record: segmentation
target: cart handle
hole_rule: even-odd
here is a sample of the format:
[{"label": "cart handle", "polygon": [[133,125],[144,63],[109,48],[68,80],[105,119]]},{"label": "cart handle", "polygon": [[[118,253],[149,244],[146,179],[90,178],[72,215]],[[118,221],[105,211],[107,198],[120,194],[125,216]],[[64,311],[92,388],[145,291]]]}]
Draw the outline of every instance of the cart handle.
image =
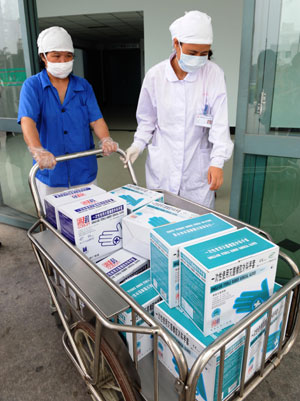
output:
[{"label": "cart handle", "polygon": [[[37,162],[31,169],[29,173],[29,185],[33,198],[37,213],[38,217],[40,218],[45,215],[43,209],[41,201],[37,188],[36,184],[35,179],[36,174],[39,168]],[[95,149],[93,150],[83,151],[65,155],[58,156],[55,158],[56,162],[60,162],[74,159],[84,157],[95,155],[99,157],[103,155],[103,149]],[[132,181],[134,185],[138,185],[134,170],[130,161],[128,161],[127,165]],[[125,158],[126,154],[124,150],[118,148],[115,153],[117,153]]]}]

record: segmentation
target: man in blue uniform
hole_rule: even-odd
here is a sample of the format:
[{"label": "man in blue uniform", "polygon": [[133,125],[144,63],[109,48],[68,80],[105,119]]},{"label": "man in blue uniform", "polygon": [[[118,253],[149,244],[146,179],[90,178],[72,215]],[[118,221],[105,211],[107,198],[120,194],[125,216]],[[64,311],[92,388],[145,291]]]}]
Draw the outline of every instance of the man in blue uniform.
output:
[{"label": "man in blue uniform", "polygon": [[25,141],[34,159],[38,164],[40,168],[37,174],[37,185],[42,201],[45,196],[74,186],[87,184],[92,182],[96,179],[97,171],[97,161],[95,156],[86,157],[56,164],[55,156],[94,149],[92,129],[100,141],[105,155],[117,150],[117,145],[111,138],[106,124],[103,118],[91,85],[84,79],[71,74],[73,67],[74,50],[71,36],[62,27],[51,27],[41,32],[37,40],[39,54],[46,67],[41,72],[29,78],[24,82],[20,96],[18,121],[21,125]]}]

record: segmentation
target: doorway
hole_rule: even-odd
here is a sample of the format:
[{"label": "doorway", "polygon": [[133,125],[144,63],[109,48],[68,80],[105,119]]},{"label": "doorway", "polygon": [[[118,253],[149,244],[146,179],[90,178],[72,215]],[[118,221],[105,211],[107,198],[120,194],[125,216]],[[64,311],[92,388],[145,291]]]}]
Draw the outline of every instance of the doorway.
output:
[{"label": "doorway", "polygon": [[93,88],[104,117],[111,131],[118,130],[134,131],[136,127],[135,113],[144,72],[144,27],[142,11],[90,14],[42,18],[38,20],[40,31],[49,27],[57,25],[66,29],[72,37],[75,50],[74,73],[87,79]]}]

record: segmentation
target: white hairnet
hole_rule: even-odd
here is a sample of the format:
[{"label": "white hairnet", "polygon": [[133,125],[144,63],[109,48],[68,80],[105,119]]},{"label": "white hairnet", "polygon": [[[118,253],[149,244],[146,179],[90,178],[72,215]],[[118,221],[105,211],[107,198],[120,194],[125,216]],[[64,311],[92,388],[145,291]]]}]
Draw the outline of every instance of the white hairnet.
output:
[{"label": "white hairnet", "polygon": [[206,14],[199,11],[189,11],[183,16],[177,19],[170,25],[169,29],[171,33],[172,39],[177,38],[180,42],[184,43],[203,44],[212,44],[213,40],[213,33],[212,29],[211,18]]},{"label": "white hairnet", "polygon": [[68,32],[64,28],[55,26],[49,28],[42,31],[39,35],[37,40],[38,50],[39,54],[48,52],[53,51],[66,51],[74,53],[74,51],[72,39]]}]

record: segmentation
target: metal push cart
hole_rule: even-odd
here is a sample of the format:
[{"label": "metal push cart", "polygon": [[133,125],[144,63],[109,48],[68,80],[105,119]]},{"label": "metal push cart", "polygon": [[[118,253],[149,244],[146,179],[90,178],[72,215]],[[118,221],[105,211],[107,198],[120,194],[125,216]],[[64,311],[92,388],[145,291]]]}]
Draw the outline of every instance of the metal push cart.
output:
[{"label": "metal push cart", "polygon": [[[29,181],[39,220],[28,230],[28,236],[65,332],[62,339],[65,350],[85,382],[93,400],[102,401],[132,401],[141,400],[168,401],[178,399],[182,401],[191,401],[195,399],[197,382],[206,365],[215,355],[219,355],[219,367],[217,401],[222,401],[222,388],[226,345],[241,333],[245,334],[242,368],[239,388],[227,399],[232,400],[243,400],[274,369],[279,365],[284,355],[288,353],[293,345],[300,328],[299,315],[299,295],[300,279],[297,266],[288,256],[280,251],[280,257],[291,271],[293,278],[268,300],[223,334],[202,352],[189,371],[182,349],[170,334],[143,308],[117,284],[113,281],[54,228],[45,218],[36,186],[35,176],[39,166],[35,165],[30,172]],[[245,383],[247,354],[250,340],[250,325],[267,312],[267,322],[260,370],[249,382]],[[272,307],[286,296],[282,325],[277,351],[265,362],[271,317]],[[173,355],[178,367],[178,379],[174,378],[158,360],[158,340],[159,336],[167,344]],[[167,192],[162,191],[167,204],[191,211],[201,215],[211,210]],[[149,334],[153,336],[153,352],[138,362],[136,347],[138,334]],[[102,156],[101,149],[57,157],[57,162],[93,155]],[[261,230],[216,212],[213,212],[240,228],[246,226],[270,240],[270,236]],[[133,343],[133,360],[132,360],[119,332],[132,333]],[[119,323],[117,315],[131,307],[132,325],[124,325]],[[128,167],[133,183],[138,184],[130,162]],[[137,325],[138,317],[144,321],[145,325]],[[124,151],[118,149],[117,153],[124,157]]]}]

